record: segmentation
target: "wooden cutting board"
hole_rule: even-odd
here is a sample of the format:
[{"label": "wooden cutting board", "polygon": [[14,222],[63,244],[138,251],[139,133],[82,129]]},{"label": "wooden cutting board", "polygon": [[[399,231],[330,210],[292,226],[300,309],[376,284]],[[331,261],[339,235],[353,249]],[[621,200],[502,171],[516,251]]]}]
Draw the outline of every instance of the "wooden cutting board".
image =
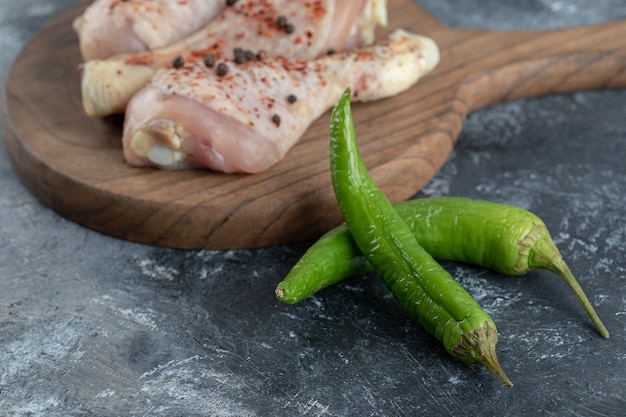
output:
[{"label": "wooden cutting board", "polygon": [[[43,203],[67,218],[103,233],[147,244],[177,248],[216,249],[263,247],[314,238],[342,221],[330,183],[328,152],[329,113],[316,122],[283,161],[265,173],[253,175],[228,175],[199,170],[174,172],[135,168],[125,165],[120,145],[121,121],[89,119],[82,110],[77,67],[80,61],[77,39],[70,23],[85,7],[83,3],[60,14],[43,27],[20,52],[7,78],[2,113],[2,123],[5,145],[13,167],[20,179]],[[626,87],[626,21],[593,26],[541,32],[501,32],[452,28],[441,24],[411,0],[389,0],[389,27],[379,32],[379,38],[398,26],[432,37],[441,48],[441,64],[407,93],[375,103],[353,105],[357,135],[366,162],[376,182],[393,202],[412,197],[440,169],[453,147],[467,113],[486,106],[527,97],[589,89],[618,88]]]}]

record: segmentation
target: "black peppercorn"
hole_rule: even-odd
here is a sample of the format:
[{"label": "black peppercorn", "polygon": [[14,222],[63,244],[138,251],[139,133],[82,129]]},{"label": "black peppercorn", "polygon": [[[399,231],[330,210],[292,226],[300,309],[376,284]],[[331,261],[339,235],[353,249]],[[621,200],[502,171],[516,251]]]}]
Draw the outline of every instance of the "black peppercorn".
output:
[{"label": "black peppercorn", "polygon": [[174,58],[173,59],[171,63],[174,68],[177,69],[182,67],[183,65],[184,67],[185,62],[184,58],[181,56],[179,55]]},{"label": "black peppercorn", "polygon": [[281,119],[279,115],[278,114],[274,114],[272,118],[273,123],[277,125],[275,126],[280,126]]},{"label": "black peppercorn", "polygon": [[277,17],[275,23],[280,28],[284,28],[287,24],[287,20],[285,16],[280,15],[278,16]]},{"label": "black peppercorn", "polygon": [[213,54],[211,53],[207,53],[204,57],[203,61],[206,66],[210,68],[214,67],[215,63],[215,58]]},{"label": "black peppercorn", "polygon": [[246,50],[244,53],[244,54],[246,61],[249,61],[254,59],[255,57],[255,53],[250,50]]},{"label": "black peppercorn", "polygon": [[241,64],[245,62],[246,60],[245,53],[243,49],[241,48],[236,48],[233,50],[233,54],[234,62],[237,64]]},{"label": "black peppercorn", "polygon": [[216,74],[221,77],[227,75],[229,69],[228,65],[222,62],[218,64],[216,68]]},{"label": "black peppercorn", "polygon": [[238,0],[226,0],[226,5],[229,7],[234,5],[237,1]]},{"label": "black peppercorn", "polygon": [[289,23],[284,26],[285,33],[290,34],[294,32],[295,28],[293,24],[289,24]]},{"label": "black peppercorn", "polygon": [[297,97],[294,94],[290,94],[287,98],[288,103],[293,104],[297,101]]}]

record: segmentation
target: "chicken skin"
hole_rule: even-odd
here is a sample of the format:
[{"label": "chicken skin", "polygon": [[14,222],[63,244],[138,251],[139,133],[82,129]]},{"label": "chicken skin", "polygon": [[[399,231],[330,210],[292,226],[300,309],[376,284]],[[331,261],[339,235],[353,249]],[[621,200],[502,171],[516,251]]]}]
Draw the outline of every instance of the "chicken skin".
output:
[{"label": "chicken skin", "polygon": [[96,0],[85,9],[84,13],[74,20],[73,27],[79,38],[80,51],[84,61],[96,59],[105,59],[121,53],[136,53],[164,47],[183,39],[204,26],[226,8],[226,2],[222,0],[187,0],[183,1],[163,0]]},{"label": "chicken skin", "polygon": [[260,53],[269,56],[280,56],[304,59],[312,59],[331,50],[344,50],[370,44],[374,41],[375,27],[387,24],[386,0],[318,0],[314,1],[288,0],[239,0],[197,32],[181,41],[167,47],[141,53],[119,55],[106,60],[94,60],[86,62],[81,70],[81,85],[84,110],[91,117],[102,117],[123,112],[132,96],[148,82],[157,70],[205,60],[218,60],[228,57],[233,58],[233,52],[237,47],[253,55]]},{"label": "chicken skin", "polygon": [[133,166],[152,166],[165,169],[202,168],[228,173],[258,173],[268,169],[281,160],[304,133],[311,123],[332,107],[346,87],[351,87],[354,101],[373,101],[398,94],[408,89],[439,63],[439,49],[432,39],[397,29],[386,40],[367,47],[325,55],[314,60],[291,59],[276,57],[236,64],[231,60],[225,60],[210,68],[201,63],[188,64],[177,69],[163,69],[129,102],[123,133],[123,147],[126,161]]}]

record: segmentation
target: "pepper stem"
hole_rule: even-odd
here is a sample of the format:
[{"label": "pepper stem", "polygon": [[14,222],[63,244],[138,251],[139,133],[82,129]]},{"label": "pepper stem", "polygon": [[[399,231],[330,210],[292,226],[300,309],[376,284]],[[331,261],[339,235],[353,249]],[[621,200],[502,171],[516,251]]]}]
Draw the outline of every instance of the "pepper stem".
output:
[{"label": "pepper stem", "polygon": [[453,356],[466,363],[481,363],[488,369],[506,386],[513,387],[512,383],[502,368],[497,358],[495,347],[498,339],[497,329],[489,322],[485,321],[483,326],[463,334],[461,339],[457,345],[450,350]]},{"label": "pepper stem", "polygon": [[558,249],[550,237],[541,237],[536,241],[529,254],[529,266],[532,268],[543,268],[551,271],[559,275],[572,291],[596,327],[600,335],[604,338],[609,338],[609,333],[585,294],[582,288],[576,279],[560,253]]}]

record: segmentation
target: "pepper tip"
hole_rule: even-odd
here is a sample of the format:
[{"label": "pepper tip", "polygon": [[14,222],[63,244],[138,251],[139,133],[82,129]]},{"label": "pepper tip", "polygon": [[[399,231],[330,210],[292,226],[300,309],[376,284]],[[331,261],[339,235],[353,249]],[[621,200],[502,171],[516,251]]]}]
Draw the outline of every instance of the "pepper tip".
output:
[{"label": "pepper tip", "polygon": [[457,345],[451,349],[450,353],[461,361],[468,363],[480,363],[488,369],[506,386],[513,387],[513,384],[502,368],[498,360],[495,347],[498,339],[497,329],[490,323],[486,321],[481,327],[463,334],[461,339]]}]

